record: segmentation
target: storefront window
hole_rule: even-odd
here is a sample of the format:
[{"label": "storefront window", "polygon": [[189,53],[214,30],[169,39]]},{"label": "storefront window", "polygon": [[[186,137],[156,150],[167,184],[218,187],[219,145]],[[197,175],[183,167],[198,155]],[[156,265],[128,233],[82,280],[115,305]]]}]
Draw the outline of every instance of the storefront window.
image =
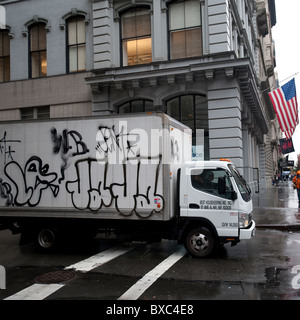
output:
[{"label": "storefront window", "polygon": [[167,114],[173,118],[188,126],[192,131],[192,144],[193,148],[192,152],[195,159],[200,160],[209,160],[209,141],[208,118],[208,114],[207,101],[205,96],[199,95],[183,95],[170,99],[172,100],[167,101]]},{"label": "storefront window", "polygon": [[127,113],[131,113],[144,112],[153,111],[153,102],[150,100],[138,99],[140,100],[133,100],[125,103],[120,106],[119,105],[118,113],[122,114]]}]

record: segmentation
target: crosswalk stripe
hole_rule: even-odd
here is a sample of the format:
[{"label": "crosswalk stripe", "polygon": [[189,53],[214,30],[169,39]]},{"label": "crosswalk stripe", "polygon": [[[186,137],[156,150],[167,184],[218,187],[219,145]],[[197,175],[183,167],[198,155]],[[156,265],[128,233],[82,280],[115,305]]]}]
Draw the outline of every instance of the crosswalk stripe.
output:
[{"label": "crosswalk stripe", "polygon": [[133,249],[134,247],[135,246],[128,247],[130,246],[126,247],[116,247],[99,253],[86,259],[75,264],[69,266],[64,269],[66,270],[73,269],[74,271],[87,272],[106,263],[127,252]]},{"label": "crosswalk stripe", "polygon": [[44,299],[64,286],[64,284],[35,284],[31,286],[20,291],[13,295],[8,297],[3,300],[42,300]]},{"label": "crosswalk stripe", "polygon": [[163,261],[139,280],[120,297],[119,296],[118,300],[136,300],[163,274],[178,261],[187,253],[182,247],[174,253]]},{"label": "crosswalk stripe", "polygon": [[[67,270],[71,269],[77,271],[83,272],[87,272],[108,262],[129,251],[136,247],[134,246],[119,246],[106,250],[77,263],[69,266],[64,269]],[[64,286],[66,284],[35,284],[31,286],[20,291],[15,294],[8,297],[3,300],[42,300],[55,292]]]}]

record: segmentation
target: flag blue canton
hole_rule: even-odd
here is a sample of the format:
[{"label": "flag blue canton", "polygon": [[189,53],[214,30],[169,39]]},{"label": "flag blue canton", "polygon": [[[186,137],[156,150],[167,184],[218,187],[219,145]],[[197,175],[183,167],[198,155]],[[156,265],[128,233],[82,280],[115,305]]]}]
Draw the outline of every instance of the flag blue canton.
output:
[{"label": "flag blue canton", "polygon": [[284,93],[286,100],[287,101],[291,99],[296,96],[296,90],[295,83],[295,79],[293,79],[281,87]]}]

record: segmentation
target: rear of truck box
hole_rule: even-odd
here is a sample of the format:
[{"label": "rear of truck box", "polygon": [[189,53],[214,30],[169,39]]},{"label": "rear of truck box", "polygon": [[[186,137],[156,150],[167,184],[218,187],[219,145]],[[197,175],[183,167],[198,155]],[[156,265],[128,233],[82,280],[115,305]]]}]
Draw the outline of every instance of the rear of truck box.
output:
[{"label": "rear of truck box", "polygon": [[135,220],[144,219],[163,221],[168,221],[174,216],[176,195],[176,172],[182,163],[191,159],[191,133],[188,128],[162,113],[134,114],[123,116],[94,117],[75,119],[56,119],[0,123],[0,218],[11,217],[84,218],[93,219],[120,219]]}]

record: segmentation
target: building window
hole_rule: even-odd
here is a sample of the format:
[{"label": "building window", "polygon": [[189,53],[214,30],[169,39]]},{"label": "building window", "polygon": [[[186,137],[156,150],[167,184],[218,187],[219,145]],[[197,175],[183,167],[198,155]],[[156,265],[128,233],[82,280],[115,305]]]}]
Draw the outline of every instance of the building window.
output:
[{"label": "building window", "polygon": [[47,65],[46,34],[45,23],[36,23],[30,27],[29,32],[30,53],[30,57],[29,64],[30,62],[29,77],[32,78],[43,77],[47,75]]},{"label": "building window", "polygon": [[21,116],[21,120],[41,119],[49,119],[50,117],[50,107],[48,106],[44,107],[34,108],[24,108],[20,109]]},{"label": "building window", "polygon": [[138,8],[126,12],[122,16],[121,20],[121,24],[122,44],[121,43],[122,50],[123,66],[128,66],[149,63],[152,61],[152,50],[151,27],[151,18],[149,9],[142,8]]},{"label": "building window", "polygon": [[10,43],[9,39],[8,30],[0,30],[0,82],[10,81]]},{"label": "building window", "polygon": [[67,20],[67,72],[77,72],[86,70],[86,30],[85,21],[84,17],[80,16],[76,16],[71,18]]},{"label": "building window", "polygon": [[207,100],[205,96],[199,95],[183,95],[170,99],[167,103],[167,114],[173,118],[188,126],[192,131],[192,137],[193,157],[202,160],[209,160],[209,141],[208,118],[208,113]]},{"label": "building window", "polygon": [[201,11],[201,4],[199,0],[188,0],[184,1],[177,1],[173,2],[169,7],[169,30],[170,52],[170,58],[173,59],[193,57],[202,55],[202,34]]},{"label": "building window", "polygon": [[153,111],[153,103],[151,100],[147,100],[142,99],[138,100],[135,100],[127,102],[119,106],[118,113],[120,114],[129,113],[146,112]]}]

